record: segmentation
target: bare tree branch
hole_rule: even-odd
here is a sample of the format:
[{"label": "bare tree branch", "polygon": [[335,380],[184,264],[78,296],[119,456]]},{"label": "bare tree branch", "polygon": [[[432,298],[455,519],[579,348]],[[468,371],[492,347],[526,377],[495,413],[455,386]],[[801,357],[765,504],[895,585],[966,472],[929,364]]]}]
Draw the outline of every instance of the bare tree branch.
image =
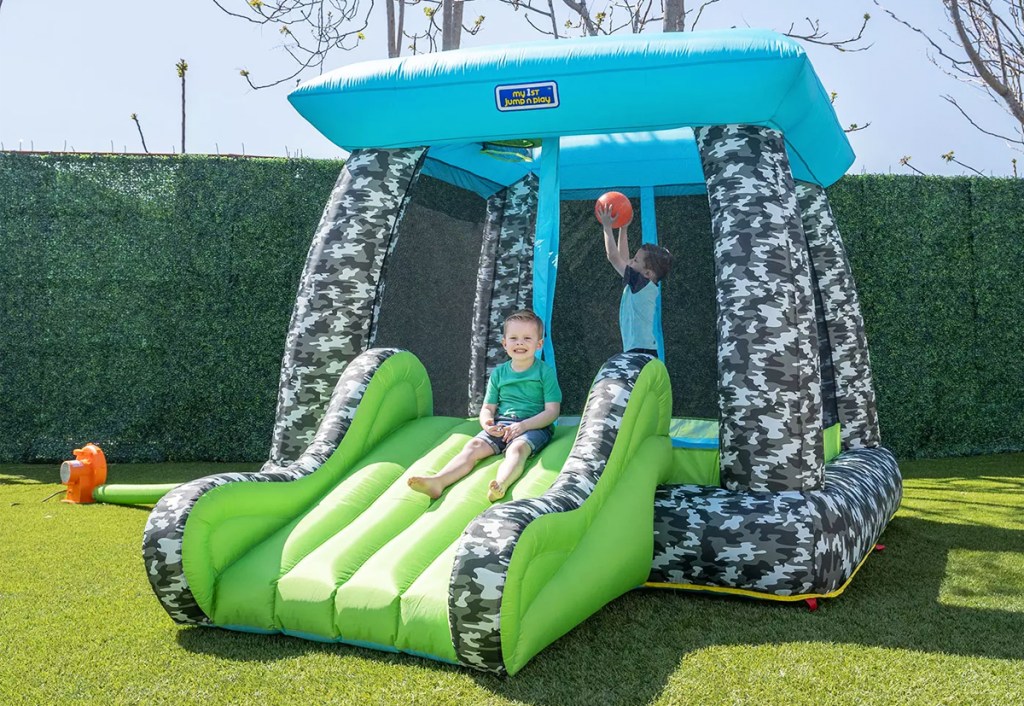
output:
[{"label": "bare tree branch", "polygon": [[[255,24],[277,27],[283,39],[281,47],[295,63],[297,69],[284,77],[263,83],[255,83],[244,68],[240,73],[253,89],[271,87],[298,77],[309,70],[321,70],[329,53],[335,50],[351,50],[364,40],[370,14],[374,7],[375,0],[213,0],[214,4],[226,14]],[[390,0],[388,9],[392,9],[392,3],[398,2],[396,21],[403,18],[405,0]],[[391,42],[390,30],[386,38],[389,56],[398,45],[398,40]],[[388,30],[396,26],[389,17]],[[395,33],[394,38],[400,37],[402,33]]]},{"label": "bare tree branch", "polygon": [[180,59],[176,66],[177,74],[181,80],[181,153],[185,155],[186,149],[186,144],[185,140],[186,134],[186,76],[189,66],[185,59]]},{"label": "bare tree branch", "polygon": [[559,38],[557,22],[556,19],[553,4],[553,0],[547,0],[552,27],[552,33],[555,38]]},{"label": "bare tree branch", "polygon": [[578,16],[584,27],[587,35],[594,36],[598,34],[597,27],[595,19],[591,17],[590,12],[586,6],[586,0],[580,0],[577,2],[573,0],[563,0],[563,3],[573,11]]},{"label": "bare tree branch", "polygon": [[720,1],[718,0],[708,0],[700,6],[697,12],[694,20],[691,24],[691,30],[695,30],[697,26],[705,9],[709,6]]},{"label": "bare tree branch", "polygon": [[136,113],[131,113],[130,118],[136,124],[140,138],[144,150],[148,155],[149,151],[146,144],[140,122]]},{"label": "bare tree branch", "polygon": [[1008,137],[1008,136],[992,132],[981,127],[959,104],[954,98],[948,95],[943,95],[942,98],[954,106],[971,125],[980,132],[1006,141],[1024,146],[1024,140],[1017,138]]},{"label": "bare tree branch", "polygon": [[[612,34],[627,30],[633,33],[642,33],[651,23],[661,21],[663,32],[694,31],[708,7],[718,4],[722,0],[705,0],[694,8],[687,9],[686,0],[661,0],[662,16],[655,15],[655,0],[562,0],[563,15],[558,17],[558,10],[552,0],[500,0],[517,11],[524,10],[524,19],[531,26],[546,35],[560,37],[559,27],[569,30],[578,29],[584,35]],[[861,45],[870,15],[865,14],[857,32],[846,38],[833,39],[817,19],[805,18],[810,28],[808,32],[797,32],[793,24],[786,33],[794,38],[848,52],[863,51],[871,47]],[[550,31],[544,29],[530,17],[531,13],[543,16],[553,25]]]},{"label": "bare tree branch", "polygon": [[795,31],[795,24],[791,24],[788,31],[782,33],[789,37],[824,46],[828,46],[843,52],[857,52],[869,49],[872,45],[857,47],[850,46],[857,42],[862,41],[865,29],[870,19],[870,14],[864,13],[861,26],[855,35],[841,40],[828,40],[829,32],[821,30],[820,20],[808,17],[804,18],[811,30],[808,34],[801,34]]},{"label": "bare tree branch", "polygon": [[925,39],[945,66],[941,65],[932,55],[928,57],[947,75],[981,89],[1013,119],[1016,137],[1010,137],[981,127],[957,100],[948,95],[942,97],[957,109],[974,128],[984,134],[1001,139],[1012,145],[1024,148],[1024,91],[1022,87],[1024,66],[1024,0],[943,0],[946,16],[953,29],[952,34],[941,27],[935,32],[946,41],[943,45],[929,33],[884,8],[878,0],[872,2],[896,21]]},{"label": "bare tree branch", "polygon": [[911,159],[911,155],[904,155],[899,161],[901,165],[907,167],[922,176],[925,176],[925,173],[910,164]]},{"label": "bare tree branch", "polygon": [[[991,58],[991,40],[986,41],[970,36],[964,26],[960,12],[960,0],[945,0],[949,15],[954,24],[963,48],[975,70],[981,78],[1005,103],[1011,114],[1020,124],[1024,125],[1024,107],[1021,103],[1020,96],[1015,96],[1009,86],[998,79],[991,70],[989,65],[991,61],[1004,71],[1011,68],[1005,60],[999,61]],[[989,5],[985,0],[966,0],[965,5],[972,18],[979,9],[978,5]],[[989,51],[989,56],[982,58],[981,51]]]},{"label": "bare tree branch", "polygon": [[940,156],[948,163],[953,162],[975,173],[980,176],[985,176],[982,172],[964,163],[956,158],[953,150],[950,151]]}]

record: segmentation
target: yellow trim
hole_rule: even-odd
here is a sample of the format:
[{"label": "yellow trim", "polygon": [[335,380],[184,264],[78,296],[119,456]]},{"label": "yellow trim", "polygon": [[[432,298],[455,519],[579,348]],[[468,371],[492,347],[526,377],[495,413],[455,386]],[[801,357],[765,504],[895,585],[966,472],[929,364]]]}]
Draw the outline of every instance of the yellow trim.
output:
[{"label": "yellow trim", "polygon": [[860,569],[875,549],[874,544],[844,584],[837,589],[828,593],[820,594],[804,594],[789,596],[779,596],[746,589],[690,584],[684,584],[653,582],[644,582],[643,587],[720,593],[743,596],[758,599],[785,602],[792,602],[803,601],[813,598],[832,598],[841,594],[847,587]]}]

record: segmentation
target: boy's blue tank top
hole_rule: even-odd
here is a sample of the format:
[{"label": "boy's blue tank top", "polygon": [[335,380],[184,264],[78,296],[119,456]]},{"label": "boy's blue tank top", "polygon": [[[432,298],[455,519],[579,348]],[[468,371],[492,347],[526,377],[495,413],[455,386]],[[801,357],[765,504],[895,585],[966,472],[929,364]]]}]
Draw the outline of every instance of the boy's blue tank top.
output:
[{"label": "boy's blue tank top", "polygon": [[623,274],[623,290],[621,298],[619,316],[623,351],[639,348],[644,349],[657,350],[657,343],[655,335],[655,312],[659,290],[658,286],[639,273],[627,266]]}]

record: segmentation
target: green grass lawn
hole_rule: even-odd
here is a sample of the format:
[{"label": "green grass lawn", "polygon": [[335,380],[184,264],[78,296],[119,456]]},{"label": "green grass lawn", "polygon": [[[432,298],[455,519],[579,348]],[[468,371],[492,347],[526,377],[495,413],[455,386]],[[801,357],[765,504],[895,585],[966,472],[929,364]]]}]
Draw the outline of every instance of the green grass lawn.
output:
[{"label": "green grass lawn", "polygon": [[[1024,704],[1024,454],[906,462],[904,504],[882,539],[888,549],[870,557],[846,592],[813,613],[795,605],[640,589],[614,602],[540,654],[514,678],[501,679],[416,658],[277,636],[258,636],[174,625],[153,596],[143,569],[140,546],[148,509],[107,505],[75,506],[41,499],[60,489],[57,466],[0,466],[0,704],[98,703],[153,704],[489,703],[562,704]],[[172,482],[226,470],[249,470],[253,465],[114,466],[111,482]]]}]

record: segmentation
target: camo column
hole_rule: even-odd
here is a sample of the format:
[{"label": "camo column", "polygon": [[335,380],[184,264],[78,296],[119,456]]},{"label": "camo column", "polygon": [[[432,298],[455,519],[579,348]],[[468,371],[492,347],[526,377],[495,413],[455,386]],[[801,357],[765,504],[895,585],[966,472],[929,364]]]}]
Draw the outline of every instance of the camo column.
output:
[{"label": "camo column", "polygon": [[876,402],[863,319],[854,281],[844,246],[825,192],[820,186],[800,182],[796,187],[805,232],[822,300],[832,351],[837,390],[837,408],[844,448],[873,448],[880,444]]},{"label": "camo column", "polygon": [[487,216],[480,258],[473,318],[469,383],[469,415],[479,414],[489,375],[503,359],[500,341],[504,319],[515,311],[531,307],[533,287],[533,252],[538,192],[538,180],[535,174],[529,174],[521,180],[492,196],[487,202]]},{"label": "camo column", "polygon": [[279,386],[278,404],[270,457],[263,470],[268,471],[285,466],[297,459],[313,438],[331,391],[344,366],[368,346],[386,255],[392,250],[405,205],[425,155],[426,148],[353,151],[334,187],[309,250],[287,336]]},{"label": "camo column", "polygon": [[823,464],[822,416],[817,335],[809,259],[783,137],[780,132],[763,127],[731,125],[698,128],[695,132],[705,174],[712,217],[717,287],[721,471],[725,487],[731,490],[749,490],[755,493],[816,489],[822,482]]}]

